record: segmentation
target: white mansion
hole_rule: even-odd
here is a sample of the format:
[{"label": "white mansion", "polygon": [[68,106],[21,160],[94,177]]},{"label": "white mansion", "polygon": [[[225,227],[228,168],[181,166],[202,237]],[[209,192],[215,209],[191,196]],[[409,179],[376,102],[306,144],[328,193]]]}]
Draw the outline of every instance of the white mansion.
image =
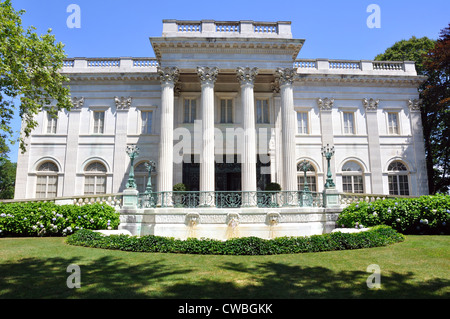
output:
[{"label": "white mansion", "polygon": [[[130,158],[126,152],[127,146],[138,145],[140,152],[133,164],[138,191],[144,192],[148,181],[148,172],[144,163],[154,161],[156,165],[152,180],[153,191],[172,192],[174,184],[183,183],[193,191],[263,191],[268,182],[276,182],[286,191],[302,190],[306,183],[312,192],[322,192],[327,178],[327,160],[322,154],[322,148],[328,144],[335,152],[330,161],[330,168],[337,191],[345,193],[408,195],[427,194],[427,175],[417,88],[424,79],[416,73],[414,62],[345,61],[322,59],[296,59],[305,40],[292,38],[290,22],[218,21],[209,20],[195,21],[163,20],[162,36],[149,38],[156,57],[152,58],[67,58],[61,72],[69,77],[73,108],[53,119],[43,112],[38,115],[39,125],[27,140],[27,153],[19,153],[15,195],[16,199],[60,197],[88,194],[115,194],[124,192],[130,169]],[[304,160],[310,164],[307,172],[299,169]]]}]

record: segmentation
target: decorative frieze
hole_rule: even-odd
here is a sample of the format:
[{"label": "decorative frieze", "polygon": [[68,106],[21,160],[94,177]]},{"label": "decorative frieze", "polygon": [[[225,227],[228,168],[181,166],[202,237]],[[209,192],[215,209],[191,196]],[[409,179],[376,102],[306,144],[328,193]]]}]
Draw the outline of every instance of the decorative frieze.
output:
[{"label": "decorative frieze", "polygon": [[211,67],[213,68],[207,67],[197,67],[197,73],[199,77],[202,84],[214,84],[217,79],[218,74],[220,70],[216,67]]},{"label": "decorative frieze", "polygon": [[420,111],[420,109],[422,102],[420,99],[412,99],[414,100],[409,99],[408,102],[408,106],[411,111]]},{"label": "decorative frieze", "polygon": [[157,68],[157,72],[159,75],[161,84],[174,84],[178,82],[179,76],[179,69],[175,67],[165,67],[163,68],[159,67]]},{"label": "decorative frieze", "polygon": [[115,96],[114,98],[116,106],[116,109],[121,110],[128,110],[131,106],[132,97],[121,97]]},{"label": "decorative frieze", "polygon": [[380,100],[378,99],[374,100],[376,99],[370,98],[371,99],[364,98],[362,101],[364,107],[366,111],[376,111],[378,107],[379,103]]},{"label": "decorative frieze", "polygon": [[326,97],[327,98],[318,98],[317,100],[318,106],[321,111],[331,111],[332,108],[334,103],[334,100],[335,99]]},{"label": "decorative frieze", "polygon": [[245,67],[237,67],[236,71],[237,75],[237,77],[241,85],[249,84],[253,85],[255,79],[257,74],[258,74],[258,68],[254,67],[255,68]]}]

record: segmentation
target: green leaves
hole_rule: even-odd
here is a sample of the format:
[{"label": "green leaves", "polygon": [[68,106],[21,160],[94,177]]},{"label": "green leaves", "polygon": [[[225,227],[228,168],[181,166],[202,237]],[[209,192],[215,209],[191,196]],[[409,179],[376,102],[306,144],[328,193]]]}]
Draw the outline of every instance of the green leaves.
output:
[{"label": "green leaves", "polygon": [[93,230],[100,229],[116,229],[120,223],[119,216],[115,209],[107,205],[97,204],[91,204],[82,206],[70,205],[57,205],[53,203],[33,202],[26,203],[12,203],[8,204],[0,203],[0,235],[27,236],[63,236],[71,234],[75,231],[81,229],[89,229]]},{"label": "green leaves", "polygon": [[[62,67],[63,60],[66,56],[64,52],[62,43],[56,43],[50,29],[45,35],[37,36],[34,26],[24,30],[22,26],[21,16],[25,11],[15,11],[9,0],[0,3],[0,92],[3,96],[0,100],[0,130],[6,132],[2,136],[12,136],[13,132],[10,123],[14,113],[14,108],[19,108],[19,114],[23,121],[23,135],[18,138],[20,142],[20,148],[25,151],[24,136],[28,137],[37,124],[34,118],[44,107],[48,108],[49,113],[56,116],[59,110],[72,108],[69,96],[69,89],[66,85],[69,79],[58,72]],[[20,99],[19,104],[16,99]]]},{"label": "green leaves", "polygon": [[450,234],[450,195],[430,195],[417,198],[398,198],[379,200],[369,203],[364,202],[358,203],[354,203],[345,208],[339,216],[337,223],[338,227],[348,227],[352,228],[361,225],[368,227],[379,225],[387,225],[404,234]]},{"label": "green leaves", "polygon": [[352,234],[336,232],[332,233],[307,237],[281,237],[273,239],[264,239],[256,237],[249,237],[235,238],[225,241],[210,239],[189,238],[185,240],[149,235],[141,237],[122,235],[101,236],[90,231],[83,229],[68,237],[66,242],[72,245],[140,252],[182,253],[189,254],[239,255],[266,255],[311,252],[377,247],[404,241],[404,236],[387,226],[378,226],[366,231]]}]

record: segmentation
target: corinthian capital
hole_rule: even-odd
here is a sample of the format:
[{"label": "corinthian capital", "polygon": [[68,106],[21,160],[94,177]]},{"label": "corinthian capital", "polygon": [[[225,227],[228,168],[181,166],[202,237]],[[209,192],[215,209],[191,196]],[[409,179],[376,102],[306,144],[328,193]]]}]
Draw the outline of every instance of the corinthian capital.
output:
[{"label": "corinthian capital", "polygon": [[295,79],[297,75],[295,69],[293,68],[277,68],[275,75],[276,78],[278,79],[280,87],[284,85],[291,85]]},{"label": "corinthian capital", "polygon": [[218,72],[219,74],[219,69],[216,67],[211,67],[213,68],[207,67],[197,67],[197,73],[199,77],[202,84],[214,84],[217,78]]},{"label": "corinthian capital", "polygon": [[372,98],[369,99],[365,98],[363,100],[363,105],[366,111],[376,111],[378,107],[379,102],[378,98],[377,100],[375,100]]},{"label": "corinthian capital", "polygon": [[258,74],[258,68],[254,67],[255,68],[245,67],[237,67],[236,71],[237,73],[237,77],[241,85],[248,84],[253,84],[257,74]]},{"label": "corinthian capital", "polygon": [[125,110],[130,108],[131,104],[132,97],[120,97],[115,96],[114,101],[115,99],[116,108],[120,110]]},{"label": "corinthian capital", "polygon": [[159,67],[158,66],[157,71],[160,77],[161,84],[174,84],[178,81],[179,77],[179,69],[175,67],[165,67],[163,68]]},{"label": "corinthian capital", "polygon": [[83,107],[84,103],[84,97],[72,97],[71,101],[74,109],[79,109]]},{"label": "corinthian capital", "polygon": [[412,99],[414,100],[409,99],[408,101],[408,105],[411,111],[419,111],[421,106],[422,101],[419,99]]},{"label": "corinthian capital", "polygon": [[331,111],[332,108],[334,103],[334,99],[332,98],[327,98],[321,99],[323,98],[318,98],[317,101],[318,105],[320,110],[325,111]]}]

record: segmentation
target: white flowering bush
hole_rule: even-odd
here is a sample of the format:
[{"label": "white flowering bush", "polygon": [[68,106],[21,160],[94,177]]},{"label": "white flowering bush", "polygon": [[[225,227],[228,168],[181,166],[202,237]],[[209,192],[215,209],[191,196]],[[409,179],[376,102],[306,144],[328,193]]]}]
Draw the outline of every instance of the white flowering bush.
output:
[{"label": "white flowering bush", "polygon": [[120,222],[119,215],[114,208],[105,204],[91,204],[82,206],[70,205],[57,205],[53,203],[32,202],[26,203],[0,203],[0,236],[63,236],[72,234],[75,231],[81,229],[89,229],[93,230],[104,229],[117,229]]},{"label": "white flowering bush", "polygon": [[414,198],[396,198],[382,199],[369,203],[364,202],[354,203],[345,208],[338,218],[337,223],[337,227],[358,227],[362,225],[369,227],[377,225],[387,225],[404,234],[450,234],[450,195],[431,195]]}]

